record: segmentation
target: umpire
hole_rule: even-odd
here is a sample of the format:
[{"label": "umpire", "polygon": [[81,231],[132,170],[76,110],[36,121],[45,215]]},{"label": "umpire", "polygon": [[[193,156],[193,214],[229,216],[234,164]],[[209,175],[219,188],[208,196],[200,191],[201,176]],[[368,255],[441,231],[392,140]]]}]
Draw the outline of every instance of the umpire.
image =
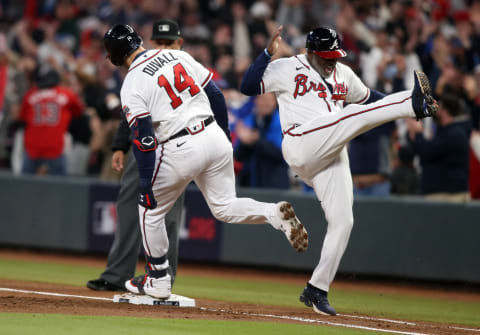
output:
[{"label": "umpire", "polygon": [[[87,281],[87,287],[93,290],[112,291],[125,291],[124,283],[135,275],[136,265],[142,244],[138,212],[138,182],[139,176],[135,158],[131,150],[127,157],[126,167],[121,180],[121,187],[117,202],[118,223],[114,241],[109,253],[105,271],[101,274],[99,279]],[[176,202],[166,217],[165,222],[169,243],[169,248],[167,256],[170,267],[169,272],[172,279],[172,286],[175,279],[178,257],[178,244],[179,238],[178,234],[184,200],[184,193]],[[151,41],[155,48],[162,49],[181,49],[183,42],[178,24],[174,21],[162,19],[153,24]],[[112,160],[112,168],[119,171],[123,170],[125,157],[131,146],[130,131],[127,121],[123,118],[115,135],[112,146],[113,153]]]}]

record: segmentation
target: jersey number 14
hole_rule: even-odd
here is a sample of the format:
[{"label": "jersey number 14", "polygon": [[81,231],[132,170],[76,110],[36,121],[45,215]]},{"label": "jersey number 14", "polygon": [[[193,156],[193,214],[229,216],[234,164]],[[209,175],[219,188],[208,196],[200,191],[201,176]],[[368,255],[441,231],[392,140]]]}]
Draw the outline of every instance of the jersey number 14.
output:
[{"label": "jersey number 14", "polygon": [[[188,88],[189,92],[192,97],[199,93],[200,89],[195,83],[194,79],[188,75],[185,69],[181,63],[179,63],[173,66],[174,78],[174,86],[179,93],[183,92],[184,90]],[[165,76],[163,75],[158,77],[158,86],[165,88],[166,91],[171,101],[171,105],[173,109],[175,109],[180,106],[183,102],[180,96],[176,94],[171,85]]]}]

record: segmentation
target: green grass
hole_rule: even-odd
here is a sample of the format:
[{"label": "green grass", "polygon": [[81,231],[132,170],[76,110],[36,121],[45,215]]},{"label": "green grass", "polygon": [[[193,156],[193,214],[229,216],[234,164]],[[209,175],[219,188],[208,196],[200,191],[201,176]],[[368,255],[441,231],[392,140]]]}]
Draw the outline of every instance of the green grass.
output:
[{"label": "green grass", "polygon": [[332,295],[331,302],[336,306],[341,306],[342,312],[346,314],[356,312],[363,314],[407,320],[421,320],[425,321],[454,323],[475,326],[480,326],[480,301],[474,302],[431,297],[419,297],[414,295],[377,293],[354,291],[335,290]]},{"label": "green grass", "polygon": [[301,325],[284,323],[264,322],[194,320],[166,319],[111,317],[77,316],[67,315],[0,313],[0,334],[17,335],[40,335],[65,334],[72,335],[99,334],[99,328],[102,335],[129,335],[133,334],[152,335],[174,334],[197,335],[225,334],[234,335],[256,334],[269,335],[296,335],[300,334],[304,335],[313,334],[352,335],[373,334],[368,331],[329,327],[310,325]]},{"label": "green grass", "polygon": [[35,281],[60,284],[65,284],[79,286],[84,286],[89,279],[97,278],[103,270],[103,268],[99,268],[87,266],[55,263],[47,262],[35,262],[0,258],[0,278],[9,279],[15,279],[29,281]]},{"label": "green grass", "polygon": [[[453,323],[480,327],[480,302],[469,302],[430,297],[419,297],[411,295],[388,293],[378,293],[352,290],[334,289],[330,292],[329,300],[339,313],[345,314],[354,312],[380,317]],[[173,292],[179,294],[199,298],[206,298],[215,300],[296,307],[301,308],[302,304],[298,302],[298,297],[303,287],[294,284],[238,279],[209,277],[203,276],[182,275],[177,278]],[[47,263],[39,263],[4,259],[0,258],[0,278],[26,280],[32,280],[62,284],[84,286],[87,280],[98,277],[103,268],[67,264]]]},{"label": "green grass", "polygon": [[[329,295],[329,301],[336,308],[337,312],[345,314],[357,312],[357,313],[409,320],[417,320],[456,323],[475,326],[480,326],[480,302],[468,302],[390,293],[378,293],[337,289],[332,289]],[[303,306],[297,301],[303,287],[297,285],[259,281],[249,281],[243,280],[185,276],[180,276],[175,285],[175,291],[185,295],[217,300],[296,307]]]}]

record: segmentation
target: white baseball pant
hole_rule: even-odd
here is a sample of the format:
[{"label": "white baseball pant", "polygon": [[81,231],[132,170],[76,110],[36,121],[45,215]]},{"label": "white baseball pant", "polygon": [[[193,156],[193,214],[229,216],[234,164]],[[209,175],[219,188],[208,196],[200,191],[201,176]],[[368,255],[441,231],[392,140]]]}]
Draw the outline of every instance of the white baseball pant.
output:
[{"label": "white baseball pant", "polygon": [[[259,202],[249,198],[237,198],[236,195],[233,162],[232,145],[215,121],[198,134],[179,137],[164,144],[160,144],[156,151],[157,155],[152,188],[158,204],[154,210],[148,210],[139,205],[140,222],[144,248],[148,256],[155,257],[161,257],[167,253],[169,244],[165,228],[165,216],[176,200],[184,191],[188,184],[193,180],[201,191],[214,217],[222,222],[233,223],[260,224],[267,222],[271,223],[270,219],[276,215],[276,204]],[[155,263],[154,270],[162,270],[168,267],[168,261],[160,265]]]},{"label": "white baseball pant", "polygon": [[305,124],[286,131],[282,145],[283,154],[285,159],[295,173],[301,177],[308,185],[312,186],[325,214],[328,225],[321,252],[319,263],[314,270],[309,283],[323,290],[328,291],[336,273],[341,259],[347,246],[351,230],[353,226],[353,189],[346,144],[355,137],[381,124],[401,118],[415,117],[411,103],[411,91],[403,91],[388,96],[371,104],[365,105],[348,105],[340,112],[323,115]]}]

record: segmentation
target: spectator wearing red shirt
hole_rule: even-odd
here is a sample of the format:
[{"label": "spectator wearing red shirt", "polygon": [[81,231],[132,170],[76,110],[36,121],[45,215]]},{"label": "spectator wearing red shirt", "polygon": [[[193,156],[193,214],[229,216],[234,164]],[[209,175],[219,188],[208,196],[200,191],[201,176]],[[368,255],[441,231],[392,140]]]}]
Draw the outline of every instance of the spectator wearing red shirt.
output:
[{"label": "spectator wearing red shirt", "polygon": [[83,111],[83,105],[76,94],[67,88],[59,85],[60,79],[59,75],[55,70],[49,69],[44,70],[40,69],[36,75],[36,81],[37,85],[28,91],[23,99],[20,114],[20,119],[25,122],[24,141],[25,152],[22,173],[27,174],[35,174],[42,165],[46,165],[48,169],[48,174],[57,175],[66,175],[66,161],[63,154],[65,133],[67,132],[72,117],[77,117],[81,115]]}]

